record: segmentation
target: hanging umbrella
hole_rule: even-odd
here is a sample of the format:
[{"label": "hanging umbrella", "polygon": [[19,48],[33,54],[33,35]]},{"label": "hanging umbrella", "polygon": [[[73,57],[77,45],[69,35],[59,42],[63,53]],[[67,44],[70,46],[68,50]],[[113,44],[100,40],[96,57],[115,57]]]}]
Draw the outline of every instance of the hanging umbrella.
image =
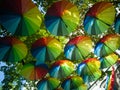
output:
[{"label": "hanging umbrella", "polygon": [[49,60],[54,60],[61,54],[62,50],[61,43],[56,39],[52,37],[44,37],[42,38],[41,38],[34,42],[31,49],[32,55],[37,59],[37,63],[42,63]]},{"label": "hanging umbrella", "polygon": [[119,33],[120,35],[120,14],[118,14],[118,16],[116,18],[114,28],[115,26],[115,32]]},{"label": "hanging umbrella", "polygon": [[84,81],[85,82],[89,83],[90,82],[98,79],[101,75],[101,71],[99,70],[100,66],[100,61],[98,59],[94,58],[89,58],[83,61],[83,62],[78,65],[77,70],[78,75],[82,77]]},{"label": "hanging umbrella", "polygon": [[104,57],[100,58],[101,66],[100,67],[101,69],[106,68],[107,68],[113,65],[117,62],[118,58],[118,55],[117,55],[113,53],[109,55]]},{"label": "hanging umbrella", "polygon": [[89,55],[92,51],[92,41],[89,37],[85,36],[78,36],[74,38],[69,41],[66,45],[64,51],[64,53],[66,57],[67,58],[71,60],[81,60],[81,61],[85,59],[85,58],[89,56]]},{"label": "hanging umbrella", "polygon": [[2,37],[4,38],[0,38],[0,61],[15,62],[21,61],[27,54],[27,48],[25,44],[21,41],[14,37]]},{"label": "hanging umbrella", "polygon": [[41,80],[37,83],[37,86],[38,90],[55,90],[59,87],[60,83],[60,81],[55,78],[50,78],[52,77],[48,78],[45,78]]},{"label": "hanging umbrella", "polygon": [[77,76],[71,76],[69,77],[63,81],[62,85],[61,85],[64,90],[87,90],[87,85],[85,85],[81,77]]},{"label": "hanging umbrella", "polygon": [[95,35],[100,34],[104,32],[113,24],[115,16],[115,9],[113,5],[111,4],[113,3],[103,1],[102,2],[98,2],[93,5],[88,11],[85,17],[84,21],[83,25],[84,23],[84,28],[87,33],[93,35]]},{"label": "hanging umbrella", "polygon": [[37,63],[37,66],[35,62],[32,62],[28,63],[23,66],[21,72],[19,73],[27,79],[30,80],[37,80],[42,78],[45,77],[48,72],[48,68],[46,64],[40,64],[38,65]]},{"label": "hanging umbrella", "polygon": [[74,65],[71,61],[65,60],[59,60],[54,63],[53,64],[51,67],[50,74],[51,77],[57,78],[61,79],[66,77],[70,75],[74,70]]},{"label": "hanging umbrella", "polygon": [[103,57],[112,53],[116,51],[114,50],[117,50],[119,48],[120,44],[120,36],[119,36],[115,34],[109,34],[100,39],[100,41],[96,44],[95,49],[95,54],[99,57]]},{"label": "hanging umbrella", "polygon": [[45,16],[45,23],[46,27],[49,31],[51,33],[55,35],[61,35],[59,36],[64,35],[69,35],[72,31],[76,31],[74,30],[76,29],[78,24],[79,24],[79,12],[76,6],[69,2],[65,0],[61,0],[63,1],[60,1],[53,3],[51,7],[50,8],[49,7]]},{"label": "hanging umbrella", "polygon": [[108,73],[107,76],[105,88],[105,90],[119,90],[116,88],[118,88],[115,84],[115,77],[116,79],[115,74],[115,70],[113,66],[112,69],[112,73]]},{"label": "hanging umbrella", "polygon": [[39,30],[41,23],[41,17],[40,13],[38,9],[35,5],[35,4],[32,3],[32,0],[11,0],[13,1],[9,0],[1,0],[0,3],[0,24],[4,26],[9,32],[15,35],[29,35],[33,34],[38,30]]}]

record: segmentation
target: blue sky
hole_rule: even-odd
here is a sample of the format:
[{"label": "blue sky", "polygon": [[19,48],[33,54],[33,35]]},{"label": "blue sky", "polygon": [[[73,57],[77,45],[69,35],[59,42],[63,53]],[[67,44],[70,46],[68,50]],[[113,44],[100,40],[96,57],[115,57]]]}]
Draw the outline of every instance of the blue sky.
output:
[{"label": "blue sky", "polygon": [[[4,78],[4,73],[0,71],[0,85],[1,87],[1,82]],[[2,62],[0,62],[0,69],[1,67],[2,66],[6,66],[6,64]]]},{"label": "blue sky", "polygon": [[0,71],[0,83],[4,78],[4,73]]}]

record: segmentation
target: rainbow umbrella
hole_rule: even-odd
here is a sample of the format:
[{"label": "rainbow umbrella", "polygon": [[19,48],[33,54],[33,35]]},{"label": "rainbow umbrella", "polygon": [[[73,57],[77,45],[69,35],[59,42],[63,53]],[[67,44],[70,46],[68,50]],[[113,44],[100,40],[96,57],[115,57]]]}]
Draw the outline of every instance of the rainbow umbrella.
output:
[{"label": "rainbow umbrella", "polygon": [[84,28],[87,33],[90,34],[95,35],[100,34],[104,32],[113,24],[115,16],[115,9],[113,5],[111,4],[113,3],[102,1],[100,2],[98,2],[93,5],[88,11],[85,17],[84,21],[83,25],[84,23]]},{"label": "rainbow umbrella", "polygon": [[51,33],[55,35],[61,35],[59,36],[64,35],[69,35],[72,31],[76,31],[74,30],[76,29],[78,24],[79,24],[79,12],[76,6],[69,2],[65,0],[61,0],[63,1],[60,1],[53,3],[51,7],[50,8],[49,7],[45,16],[45,23],[46,27],[49,31]]},{"label": "rainbow umbrella", "polygon": [[7,37],[0,38],[0,61],[17,62],[20,61],[27,55],[27,48],[25,44],[21,41],[14,37],[9,37],[11,36]]},{"label": "rainbow umbrella", "polygon": [[65,60],[59,60],[54,63],[53,64],[51,67],[50,72],[50,76],[56,78],[60,78],[61,79],[66,77],[70,75],[74,70],[74,65],[71,61]]},{"label": "rainbow umbrella", "polygon": [[89,37],[85,36],[78,36],[74,38],[69,41],[66,45],[64,51],[65,57],[71,60],[81,60],[81,61],[85,59],[87,57],[88,57],[92,50],[92,41]]},{"label": "rainbow umbrella", "polygon": [[45,77],[48,72],[48,68],[46,64],[40,64],[38,65],[37,63],[37,66],[35,62],[32,62],[28,63],[23,66],[21,72],[19,73],[27,79],[30,80],[37,80],[42,78]]},{"label": "rainbow umbrella", "polygon": [[0,3],[0,24],[4,26],[9,32],[15,35],[30,35],[34,34],[37,30],[39,30],[42,20],[41,19],[41,15],[38,9],[35,5],[35,4],[32,3],[32,0],[12,0],[12,3],[11,0],[1,0]]},{"label": "rainbow umbrella", "polygon": [[113,65],[117,62],[118,58],[118,55],[117,55],[113,53],[109,55],[104,57],[100,58],[101,66],[100,67],[101,69],[109,67]]},{"label": "rainbow umbrella", "polygon": [[115,32],[119,33],[120,35],[120,13],[116,18],[114,28],[115,26]]},{"label": "rainbow umbrella", "polygon": [[55,90],[59,87],[60,83],[60,81],[55,78],[50,78],[52,77],[48,78],[45,78],[41,80],[37,83],[37,86],[38,90]]},{"label": "rainbow umbrella", "polygon": [[113,66],[112,68],[112,73],[108,73],[107,76],[106,81],[105,90],[118,90],[116,85],[115,84],[115,77],[116,79],[115,74],[115,70]]},{"label": "rainbow umbrella", "polygon": [[64,90],[87,90],[87,85],[85,85],[81,77],[77,76],[71,76],[67,78],[63,81],[62,85],[61,85]]},{"label": "rainbow umbrella", "polygon": [[101,71],[99,70],[100,66],[100,61],[98,59],[94,58],[89,58],[83,61],[83,62],[78,65],[77,70],[76,70],[78,75],[82,77],[84,81],[85,82],[89,83],[90,82],[98,79],[101,75]]},{"label": "rainbow umbrella", "polygon": [[61,54],[62,50],[61,43],[56,39],[52,37],[44,37],[42,38],[41,38],[34,42],[31,49],[32,55],[37,59],[37,63],[42,63],[49,60],[54,60]]},{"label": "rainbow umbrella", "polygon": [[100,41],[96,44],[95,49],[95,51],[94,51],[97,56],[102,57],[103,57],[112,53],[116,51],[114,50],[117,50],[119,48],[120,44],[120,36],[119,36],[116,34],[109,34],[100,39]]}]

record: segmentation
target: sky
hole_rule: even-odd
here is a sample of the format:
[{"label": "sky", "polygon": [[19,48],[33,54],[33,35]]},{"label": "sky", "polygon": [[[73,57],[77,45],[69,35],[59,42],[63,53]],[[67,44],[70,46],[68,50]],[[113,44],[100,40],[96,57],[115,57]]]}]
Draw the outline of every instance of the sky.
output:
[{"label": "sky", "polygon": [[0,90],[2,90],[2,85],[1,81],[5,80],[4,79],[4,73],[0,71]]},{"label": "sky", "polygon": [[4,73],[0,71],[0,83],[4,78]]},{"label": "sky", "polygon": [[[4,73],[0,71],[0,87],[2,85],[1,82],[2,81],[4,80]],[[0,69],[1,67],[7,65],[4,63],[0,62]]]}]

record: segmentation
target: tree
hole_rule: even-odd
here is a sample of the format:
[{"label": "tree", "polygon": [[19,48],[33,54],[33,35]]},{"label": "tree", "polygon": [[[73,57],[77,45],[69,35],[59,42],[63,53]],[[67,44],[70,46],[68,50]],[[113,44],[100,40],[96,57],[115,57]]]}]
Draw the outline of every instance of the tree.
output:
[{"label": "tree", "polygon": [[[6,65],[1,67],[0,71],[4,72],[5,78],[2,82],[3,86],[2,89],[5,90],[21,90],[22,87],[23,89],[23,87],[27,89],[27,90],[38,89],[36,88],[36,84],[37,80],[36,82],[34,81],[27,80],[19,74],[20,70],[24,63],[26,63],[30,61],[35,61],[35,58],[33,58],[30,52],[30,50],[32,42],[33,42],[39,38],[45,36],[50,36],[52,35],[48,32],[47,32],[45,27],[44,22],[42,24],[39,32],[33,35],[25,37],[16,37],[18,38],[24,42],[28,47],[28,54],[22,61],[22,62],[11,64],[13,63],[10,63],[6,62]],[[93,3],[100,1],[104,1],[102,0],[68,0],[73,3],[77,6],[80,11],[81,22],[77,29],[78,29],[77,31],[73,32],[71,36],[66,37],[62,36],[61,37],[59,36],[54,37],[57,38],[62,44],[64,46],[69,38],[79,35],[87,35],[87,33],[83,32],[79,32],[84,30],[82,23],[84,19],[85,15],[85,14],[87,11],[91,6],[91,4],[95,4]],[[42,15],[42,19],[44,20],[44,16],[46,12],[46,11],[50,5],[54,2],[58,1],[60,0],[33,0],[34,3],[38,6],[40,10]],[[2,37],[11,35],[5,29],[5,28],[1,26],[0,35]],[[119,2],[118,2],[115,0],[103,0],[105,1],[109,1],[116,5],[117,6],[115,7],[120,9]],[[92,40],[96,43],[99,39],[102,36],[93,36],[91,35]],[[108,32],[106,33],[113,33],[113,28],[110,28]],[[64,58],[63,54],[58,58]],[[91,57],[95,55],[91,54]],[[103,74],[104,76],[104,73]]]}]

